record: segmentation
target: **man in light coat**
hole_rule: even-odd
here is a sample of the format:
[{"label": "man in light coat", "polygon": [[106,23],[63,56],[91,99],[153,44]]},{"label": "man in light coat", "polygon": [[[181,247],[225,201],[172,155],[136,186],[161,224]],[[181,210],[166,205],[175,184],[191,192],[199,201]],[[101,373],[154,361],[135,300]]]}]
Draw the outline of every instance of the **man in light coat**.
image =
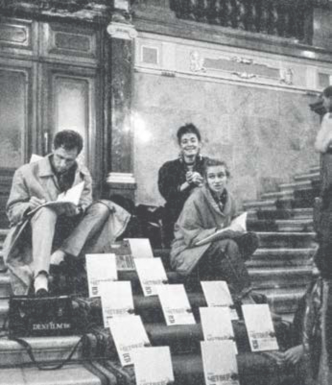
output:
[{"label": "man in light coat", "polygon": [[[84,250],[99,252],[103,250],[123,232],[129,220],[130,216],[124,209],[110,201],[104,200],[92,203],[92,179],[88,169],[77,162],[77,158],[83,147],[83,139],[77,132],[69,130],[58,131],[54,139],[53,152],[40,160],[21,166],[15,173],[9,198],[6,209],[11,228],[4,245],[4,257],[10,272],[13,294],[27,294],[32,287],[37,296],[44,296],[48,294],[48,280],[51,265],[58,266],[67,258],[80,256]],[[82,182],[84,186],[77,205],[70,202],[63,202],[54,206],[44,206],[45,203],[56,201],[59,195]]]}]

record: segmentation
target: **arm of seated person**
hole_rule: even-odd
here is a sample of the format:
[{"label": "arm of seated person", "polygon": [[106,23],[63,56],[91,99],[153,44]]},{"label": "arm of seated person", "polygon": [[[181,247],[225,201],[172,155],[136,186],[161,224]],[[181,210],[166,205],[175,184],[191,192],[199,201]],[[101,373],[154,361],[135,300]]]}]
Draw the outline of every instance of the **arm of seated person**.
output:
[{"label": "arm of seated person", "polygon": [[304,354],[304,346],[301,344],[300,344],[286,350],[282,355],[283,363],[295,365],[296,364],[300,361]]}]

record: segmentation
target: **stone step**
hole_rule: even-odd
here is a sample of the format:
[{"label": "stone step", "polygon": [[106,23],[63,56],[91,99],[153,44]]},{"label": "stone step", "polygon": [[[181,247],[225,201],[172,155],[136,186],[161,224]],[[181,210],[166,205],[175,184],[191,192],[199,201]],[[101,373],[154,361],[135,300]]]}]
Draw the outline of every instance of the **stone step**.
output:
[{"label": "stone step", "polygon": [[280,220],[301,219],[312,219],[313,215],[313,208],[299,208],[288,210],[279,210],[274,208],[272,209],[257,209],[259,210],[251,209],[248,212],[248,220],[260,219],[271,220]]},{"label": "stone step", "polygon": [[276,249],[268,248],[259,248],[253,255],[250,260],[246,262],[247,268],[270,267],[272,271],[272,269],[276,267],[294,267],[301,266],[309,264],[315,252],[315,249],[309,248],[305,249],[275,248]]},{"label": "stone step", "polygon": [[319,181],[320,179],[320,172],[314,171],[316,172],[303,173],[295,175],[293,178],[296,181],[307,181],[305,180],[314,181]]},{"label": "stone step", "polygon": [[309,170],[311,174],[312,173],[320,173],[320,165],[314,165],[312,166],[311,166]]},{"label": "stone step", "polygon": [[[80,339],[80,336],[61,336],[57,337],[26,337],[24,338],[31,346],[37,362],[45,362],[60,361],[67,357]],[[0,338],[0,366],[23,365],[31,363],[30,357],[25,350],[19,343],[8,338]],[[82,354],[82,347],[80,345],[73,355],[73,360],[77,360],[81,358]]]},{"label": "stone step", "polygon": [[278,186],[280,191],[290,191],[306,189],[310,189],[312,186],[312,185],[311,181],[307,180],[302,180],[304,181],[300,181],[288,183],[283,183]]},{"label": "stone step", "polygon": [[245,211],[255,210],[260,209],[267,209],[271,210],[276,209],[275,202],[275,200],[268,200],[260,201],[254,200],[256,201],[247,201],[243,203],[243,207]]},{"label": "stone step", "polygon": [[276,290],[275,289],[269,290],[265,290],[264,293],[268,299],[271,311],[278,314],[282,314],[283,319],[290,314],[294,314],[297,308],[299,301],[304,295],[306,291],[306,286],[293,288],[289,287],[284,289],[280,289]]},{"label": "stone step", "polygon": [[316,234],[313,232],[257,232],[259,239],[259,244],[260,248],[312,248],[316,246],[315,240]]},{"label": "stone step", "polygon": [[[27,385],[25,384],[34,385],[102,385],[104,382],[89,370],[81,364],[70,364],[72,365],[67,365],[58,370],[51,371],[41,371],[34,367],[9,368],[3,369],[2,367],[1,372],[0,385]],[[113,381],[110,385],[117,384],[116,379],[113,375]]]},{"label": "stone step", "polygon": [[294,199],[294,194],[293,190],[288,190],[286,191],[281,191],[264,193],[261,195],[261,199],[264,200],[268,200],[287,199]]},{"label": "stone step", "polygon": [[312,278],[312,268],[309,266],[301,266],[299,267],[286,267],[270,269],[271,268],[266,268],[250,269],[249,273],[253,283],[253,286],[257,289],[275,289],[276,291],[281,288],[298,287],[305,287]]},{"label": "stone step", "polygon": [[247,219],[247,230],[250,231],[256,231],[254,232],[260,231],[267,232],[271,231],[278,232],[276,231],[283,232],[302,232],[302,231],[306,232],[313,231],[313,220],[311,219],[276,220],[260,219]]}]

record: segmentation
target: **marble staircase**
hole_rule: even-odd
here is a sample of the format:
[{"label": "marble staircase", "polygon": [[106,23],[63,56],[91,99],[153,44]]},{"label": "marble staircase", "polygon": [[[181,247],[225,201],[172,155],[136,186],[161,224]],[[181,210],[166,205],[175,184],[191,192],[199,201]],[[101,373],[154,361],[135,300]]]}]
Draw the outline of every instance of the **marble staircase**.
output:
[{"label": "marble staircase", "polygon": [[[245,202],[244,209],[248,211],[248,229],[257,232],[260,240],[260,246],[247,264],[255,289],[267,296],[272,312],[282,315],[283,319],[291,320],[298,302],[312,276],[312,258],[317,247],[312,225],[312,209],[309,198],[315,194],[313,184],[319,177],[317,169],[312,167],[309,171],[295,176],[294,182],[280,185],[278,191],[262,195],[259,201]],[[40,372],[30,364],[29,357],[22,347],[4,336],[0,341],[0,364],[1,368],[0,385],[14,384],[19,385],[28,384],[66,385],[73,384],[78,385],[111,384],[119,382],[112,371],[99,363],[82,364],[82,348],[76,350],[73,363],[58,371],[52,372]],[[200,326],[181,328],[170,330],[165,326],[158,299],[154,297],[144,298],[135,272],[119,274],[119,279],[132,281],[136,313],[141,315],[154,345],[169,344],[181,350],[175,340],[193,338],[197,343],[202,337]],[[45,362],[53,362],[63,359],[77,342],[79,336],[67,337],[28,338],[37,360]],[[175,369],[184,367],[201,378],[197,384],[202,384],[202,374],[201,361],[197,354],[183,356],[183,352],[176,351],[173,363]],[[9,277],[0,255],[0,325],[4,324],[8,311],[8,300],[3,298],[10,295]],[[160,256],[164,262],[170,283],[178,283],[179,277],[169,270],[168,250],[155,250],[156,256]],[[201,306],[205,306],[205,300],[201,292],[193,292],[188,294],[194,312]],[[1,248],[8,230],[0,230],[0,250]],[[259,357],[260,364],[267,368],[269,363]],[[179,385],[187,381],[178,380]],[[245,359],[242,354],[239,360]],[[181,361],[188,360],[186,365]],[[249,355],[244,361],[251,359]],[[240,372],[246,364],[242,364]]]}]

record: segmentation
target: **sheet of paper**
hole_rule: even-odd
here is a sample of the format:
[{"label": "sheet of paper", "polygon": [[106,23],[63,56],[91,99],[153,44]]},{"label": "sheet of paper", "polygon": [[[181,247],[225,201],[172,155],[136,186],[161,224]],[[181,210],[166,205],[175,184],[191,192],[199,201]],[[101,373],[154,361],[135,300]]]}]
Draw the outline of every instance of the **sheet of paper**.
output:
[{"label": "sheet of paper", "polygon": [[43,159],[43,156],[42,156],[36,154],[32,154],[30,159],[29,163],[32,163],[37,161]]},{"label": "sheet of paper", "polygon": [[88,283],[89,292],[89,296],[92,297],[100,296],[99,286],[101,282],[109,282],[117,280],[116,257],[114,254],[86,254],[86,264]]},{"label": "sheet of paper", "polygon": [[232,238],[235,232],[244,234],[246,231],[246,225],[247,213],[244,213],[239,216],[233,219],[233,220],[229,226],[219,230],[213,233],[205,238],[201,240],[196,243],[196,246],[198,246],[218,240],[223,239]]},{"label": "sheet of paper", "polygon": [[132,352],[136,349],[145,347],[150,345],[150,342],[142,322],[140,316],[135,315],[128,317],[123,317],[113,318],[108,320],[108,324],[110,328],[112,336],[114,340],[118,355],[122,366],[125,366],[133,364],[133,359]]},{"label": "sheet of paper", "polygon": [[168,280],[164,267],[160,258],[141,258],[137,259],[134,259],[135,264],[137,273],[145,296],[157,295],[157,286],[165,284],[169,281]]},{"label": "sheet of paper", "polygon": [[117,270],[120,271],[134,271],[136,270],[133,257],[131,254],[131,251],[130,246],[128,240],[122,240],[111,244],[110,251],[109,249],[110,252],[115,254],[116,255],[117,265]]},{"label": "sheet of paper", "polygon": [[133,355],[136,383],[137,385],[168,384],[174,381],[174,377],[172,364],[170,350],[168,346],[163,347],[154,347],[138,348],[133,351]]},{"label": "sheet of paper", "polygon": [[58,195],[57,202],[70,202],[76,205],[78,205],[84,188],[85,182],[83,181],[72,187],[66,191]]},{"label": "sheet of paper", "polygon": [[232,220],[231,225],[229,226],[232,230],[240,232],[246,232],[247,230],[246,221],[247,223],[247,212],[245,212],[243,213]]},{"label": "sheet of paper", "polygon": [[236,355],[233,342],[228,340],[223,341],[215,341],[211,342],[203,341],[201,343],[201,350],[203,363],[205,382],[206,385],[239,385],[239,379]]},{"label": "sheet of paper", "polygon": [[162,285],[158,286],[158,294],[159,298],[162,308],[165,319],[168,326],[173,325],[195,324],[195,321],[184,286],[185,285],[179,284],[174,284],[170,285]]},{"label": "sheet of paper", "polygon": [[153,258],[153,254],[150,242],[150,240],[146,238],[130,238],[126,239],[129,243],[132,255],[135,258]]},{"label": "sheet of paper", "polygon": [[102,311],[103,315],[104,327],[108,327],[108,319],[115,318],[113,317],[129,316],[134,314],[134,304],[131,283],[130,281],[114,281],[112,282],[100,282],[99,286],[99,290],[101,297]]},{"label": "sheet of paper", "polygon": [[268,304],[249,304],[245,305],[242,305],[242,309],[247,331],[252,352],[275,350],[279,349],[269,308]]},{"label": "sheet of paper", "polygon": [[236,310],[235,310],[233,301],[226,281],[202,281],[201,284],[205,298],[209,307],[221,307],[225,306],[230,308],[231,316],[231,320],[238,320],[238,316]]}]

